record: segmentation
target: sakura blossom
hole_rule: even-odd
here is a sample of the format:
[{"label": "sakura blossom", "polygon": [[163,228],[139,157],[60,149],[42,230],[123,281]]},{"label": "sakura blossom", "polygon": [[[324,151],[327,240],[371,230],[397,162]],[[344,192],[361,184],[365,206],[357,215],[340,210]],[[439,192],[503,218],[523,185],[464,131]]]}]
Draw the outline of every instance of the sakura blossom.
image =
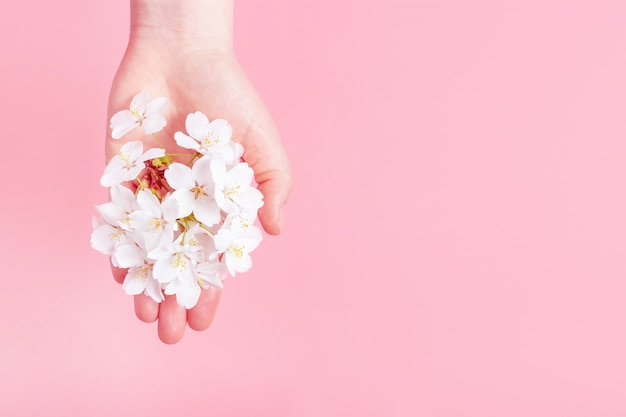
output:
[{"label": "sakura blossom", "polygon": [[[95,207],[99,216],[93,220],[91,244],[94,249],[108,256],[113,265],[126,270],[122,288],[129,295],[145,295],[158,304],[168,295],[176,296],[177,303],[188,310],[197,304],[203,290],[210,288],[223,288],[223,282],[227,277],[248,271],[252,265],[251,253],[262,241],[262,231],[255,225],[258,210],[263,204],[263,195],[253,184],[254,172],[242,159],[243,147],[232,138],[233,130],[227,120],[217,118],[211,121],[200,111],[190,113],[185,120],[185,133],[178,131],[171,137],[159,138],[157,134],[168,124],[162,114],[169,103],[168,98],[160,97],[150,101],[147,92],[141,92],[132,99],[128,109],[117,112],[111,119],[112,138],[117,139],[139,126],[148,137],[125,143],[107,163],[100,181],[101,185],[109,189],[109,201]],[[174,144],[192,153],[168,153],[161,144]]]},{"label": "sakura blossom", "polygon": [[110,187],[129,181],[136,179],[141,172],[145,167],[145,161],[161,157],[165,155],[165,149],[154,148],[148,149],[144,154],[143,149],[143,143],[140,141],[132,141],[123,145],[118,153],[110,160],[105,169],[100,181],[101,185],[105,187]]},{"label": "sakura blossom", "polygon": [[175,137],[176,143],[181,147],[194,150],[203,155],[224,160],[228,164],[233,163],[241,157],[243,153],[243,147],[238,143],[231,141],[232,132],[232,128],[226,119],[214,119],[211,123],[206,115],[199,111],[188,115],[185,122],[185,126],[188,134],[181,132],[176,132]]},{"label": "sakura blossom", "polygon": [[126,134],[135,128],[141,126],[146,134],[152,134],[161,131],[166,125],[166,120],[161,113],[167,108],[169,101],[163,97],[158,97],[149,102],[148,92],[143,91],[133,97],[128,110],[123,110],[119,111],[112,116],[109,127],[113,130],[111,135],[113,139],[119,139]]}]

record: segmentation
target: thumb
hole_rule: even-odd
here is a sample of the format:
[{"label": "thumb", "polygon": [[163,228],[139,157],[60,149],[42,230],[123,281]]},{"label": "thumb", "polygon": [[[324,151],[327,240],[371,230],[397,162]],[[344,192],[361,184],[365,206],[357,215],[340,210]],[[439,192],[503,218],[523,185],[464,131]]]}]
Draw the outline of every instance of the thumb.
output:
[{"label": "thumb", "polygon": [[249,129],[246,139],[244,158],[254,171],[257,184],[264,197],[264,205],[260,208],[258,216],[264,230],[271,235],[279,235],[282,225],[282,211],[293,188],[293,177],[287,156],[275,129],[270,129],[271,134],[261,131],[254,132]]}]

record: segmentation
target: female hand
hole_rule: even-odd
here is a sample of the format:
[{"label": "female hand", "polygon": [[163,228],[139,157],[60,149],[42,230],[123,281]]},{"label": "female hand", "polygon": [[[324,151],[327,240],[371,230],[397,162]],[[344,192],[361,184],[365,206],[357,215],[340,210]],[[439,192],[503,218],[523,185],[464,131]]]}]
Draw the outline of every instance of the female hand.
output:
[{"label": "female hand", "polygon": [[[185,131],[185,117],[196,110],[204,113],[211,119],[220,118],[228,120],[233,128],[233,139],[244,146],[244,159],[254,170],[256,183],[264,196],[264,205],[259,211],[260,222],[266,232],[273,235],[279,234],[282,226],[281,211],[293,187],[293,180],[287,157],[269,113],[239,64],[232,49],[232,0],[131,0],[131,34],[127,50],[113,82],[109,100],[108,121],[117,110],[127,108],[133,96],[143,89],[152,97],[165,96],[171,101],[164,115],[169,124],[157,135],[169,154],[181,152],[174,140],[174,132]],[[203,290],[197,305],[188,311],[177,304],[175,296],[167,296],[160,305],[144,294],[135,296],[135,311],[138,318],[146,322],[158,321],[158,335],[164,343],[176,343],[182,338],[187,324],[194,330],[203,330],[209,327],[214,317],[221,293],[218,289]],[[151,147],[155,146],[154,139],[136,128],[119,140],[111,139],[111,131],[107,129],[106,148],[107,162],[127,141],[140,140]],[[112,267],[114,278],[121,283],[125,278],[126,270]]]}]

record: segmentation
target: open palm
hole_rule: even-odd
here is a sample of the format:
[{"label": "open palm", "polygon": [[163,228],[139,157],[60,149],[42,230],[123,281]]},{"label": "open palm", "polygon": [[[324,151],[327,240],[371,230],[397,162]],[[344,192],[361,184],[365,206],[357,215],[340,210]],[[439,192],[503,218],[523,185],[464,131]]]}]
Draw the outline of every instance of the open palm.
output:
[{"label": "open palm", "polygon": [[[287,157],[269,113],[232,53],[225,51],[201,51],[194,48],[164,48],[157,43],[145,42],[131,42],[117,72],[110,94],[108,112],[108,119],[118,110],[126,108],[132,97],[142,90],[148,91],[151,97],[162,96],[168,97],[171,103],[164,114],[169,124],[157,135],[169,154],[181,152],[174,140],[174,132],[185,131],[185,119],[189,113],[200,111],[206,114],[211,120],[217,118],[227,119],[233,127],[233,139],[245,147],[244,160],[254,169],[256,182],[264,197],[265,204],[259,211],[259,218],[265,231],[270,234],[280,234],[281,222],[281,210],[287,199],[292,187],[293,181]],[[203,290],[197,305],[189,311],[178,305],[174,296],[166,296],[166,300],[159,304],[143,294],[135,296],[135,310],[138,317],[147,323],[159,319],[158,328],[159,336],[165,343],[175,343],[182,338],[187,324],[194,330],[203,330],[209,327],[214,317],[221,293],[217,288]],[[106,152],[107,161],[117,153],[123,144],[132,140],[141,140],[150,147],[155,147],[154,138],[145,134],[139,129],[135,129],[119,141],[111,140],[111,131],[107,129]],[[117,282],[123,282],[127,271],[113,267],[113,274]]]}]

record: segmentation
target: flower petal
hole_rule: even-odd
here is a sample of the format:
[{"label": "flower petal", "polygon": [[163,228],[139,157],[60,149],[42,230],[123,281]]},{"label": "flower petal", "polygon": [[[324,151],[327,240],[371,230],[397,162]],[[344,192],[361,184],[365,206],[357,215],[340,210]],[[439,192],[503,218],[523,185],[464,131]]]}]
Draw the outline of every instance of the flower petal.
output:
[{"label": "flower petal", "polygon": [[168,283],[173,281],[176,277],[176,270],[171,267],[170,263],[172,260],[172,256],[159,258],[155,263],[153,269],[153,274],[156,280],[161,283]]},{"label": "flower petal", "polygon": [[198,142],[192,138],[181,132],[176,132],[174,136],[177,145],[183,148],[195,150],[197,151],[198,150],[200,146]]},{"label": "flower petal", "polygon": [[169,100],[164,97],[158,97],[149,102],[146,108],[146,116],[149,117],[162,113],[169,105]]},{"label": "flower petal", "polygon": [[134,194],[131,190],[126,187],[118,185],[111,188],[110,191],[111,201],[122,210],[127,213],[129,213],[133,211],[136,202]]},{"label": "flower petal", "polygon": [[162,213],[161,206],[159,200],[151,191],[144,189],[138,192],[137,197],[137,202],[140,208],[148,214],[153,217],[161,217]]},{"label": "flower petal", "polygon": [[146,287],[145,294],[151,297],[155,302],[159,303],[164,300],[164,296],[159,283],[151,276],[148,280],[148,282]]},{"label": "flower petal", "polygon": [[148,101],[148,93],[145,91],[141,91],[141,92],[134,96],[132,100],[131,99],[130,108],[132,109],[136,109],[141,115],[145,112]]},{"label": "flower petal", "polygon": [[222,227],[214,237],[214,241],[217,252],[223,253],[228,247],[232,241],[234,236],[231,230]]},{"label": "flower petal", "polygon": [[150,160],[161,157],[165,155],[165,150],[161,148],[150,148],[142,155],[141,160],[143,162],[149,160]]},{"label": "flower petal", "polygon": [[142,128],[146,134],[152,134],[161,131],[167,124],[166,119],[162,115],[158,114],[150,117],[146,117],[142,122]]},{"label": "flower petal", "polygon": [[218,223],[221,218],[220,214],[220,210],[217,204],[213,199],[212,196],[206,196],[196,200],[193,211],[196,219],[203,223],[207,226],[211,226]]},{"label": "flower petal", "polygon": [[126,216],[126,212],[124,211],[112,202],[109,202],[96,206],[96,209],[102,217],[104,221],[113,226],[118,226],[118,221]]},{"label": "flower petal", "polygon": [[206,115],[201,112],[197,111],[188,115],[185,122],[185,126],[188,134],[195,139],[199,141],[205,136],[209,128],[209,121]]},{"label": "flower petal", "polygon": [[127,242],[126,236],[120,228],[109,226],[111,225],[102,225],[93,231],[90,240],[91,246],[96,250],[106,255],[112,255],[116,246]]},{"label": "flower petal", "polygon": [[197,303],[199,299],[201,293],[201,289],[199,285],[195,285],[185,284],[180,287],[176,293],[176,298],[179,305],[187,309],[193,308]]},{"label": "flower petal", "polygon": [[180,163],[172,163],[164,173],[166,179],[171,187],[177,190],[183,189],[187,190],[191,190],[196,184],[192,171],[192,169]]},{"label": "flower petal", "polygon": [[137,295],[142,293],[146,288],[149,282],[150,281],[154,281],[151,277],[150,268],[148,265],[146,265],[129,269],[127,274],[123,283],[123,288],[127,295]]},{"label": "flower petal", "polygon": [[232,128],[228,121],[224,119],[215,119],[209,124],[209,128],[212,129],[215,134],[219,139],[219,144],[223,145],[227,144],[230,140],[232,135]]},{"label": "flower petal", "polygon": [[195,162],[192,168],[193,176],[198,184],[203,185],[211,185],[211,190],[213,190],[213,180],[211,172],[211,164],[212,158],[208,156],[203,156]]},{"label": "flower petal", "polygon": [[140,156],[142,155],[143,151],[143,143],[140,141],[132,141],[123,145],[120,149],[119,155],[123,155],[131,161],[137,161]]},{"label": "flower petal", "polygon": [[106,187],[111,187],[115,185],[121,184],[122,182],[126,181],[126,176],[128,171],[122,168],[114,170],[109,170],[109,172],[105,172],[102,176],[100,180],[101,186]]},{"label": "flower petal", "polygon": [[141,253],[140,249],[136,245],[128,244],[118,246],[115,250],[113,257],[117,263],[121,268],[127,268],[136,267],[144,265],[144,258]]},{"label": "flower petal", "polygon": [[230,178],[236,179],[237,182],[242,185],[249,186],[254,176],[254,173],[251,167],[245,162],[241,162],[236,165],[230,170],[228,174]]},{"label": "flower petal", "polygon": [[178,212],[176,217],[181,218],[188,216],[192,213],[194,207],[195,201],[194,195],[191,191],[184,189],[180,189],[172,193],[171,198],[178,202]]}]

